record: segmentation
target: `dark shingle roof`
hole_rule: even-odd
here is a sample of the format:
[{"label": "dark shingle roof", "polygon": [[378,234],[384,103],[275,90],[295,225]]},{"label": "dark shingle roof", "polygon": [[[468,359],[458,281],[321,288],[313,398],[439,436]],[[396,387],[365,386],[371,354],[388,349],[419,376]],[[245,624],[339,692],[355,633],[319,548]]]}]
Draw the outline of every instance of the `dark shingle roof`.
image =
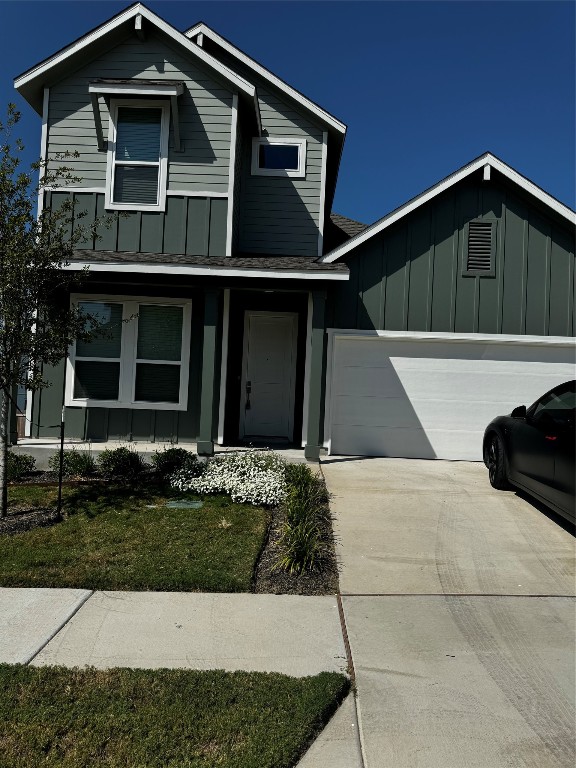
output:
[{"label": "dark shingle roof", "polygon": [[367,225],[361,223],[336,213],[332,213],[329,220],[326,222],[326,226],[324,234],[324,253],[328,253],[335,248],[341,245],[354,236],[366,229]]},{"label": "dark shingle roof", "polygon": [[222,257],[193,256],[182,254],[168,254],[136,252],[93,250],[75,250],[75,259],[86,263],[94,262],[115,264],[134,263],[136,272],[138,264],[157,264],[197,266],[218,269],[260,270],[325,272],[329,273],[340,272],[347,273],[348,269],[345,264],[340,263],[328,264],[322,264],[317,262],[314,257],[284,256],[256,256]]}]

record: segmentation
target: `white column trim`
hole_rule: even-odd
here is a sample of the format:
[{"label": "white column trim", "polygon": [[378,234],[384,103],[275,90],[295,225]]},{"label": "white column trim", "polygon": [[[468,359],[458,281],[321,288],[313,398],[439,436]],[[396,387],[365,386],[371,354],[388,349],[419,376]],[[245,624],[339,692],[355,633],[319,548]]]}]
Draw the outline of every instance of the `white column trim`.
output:
[{"label": "white column trim", "polygon": [[238,95],[233,93],[232,108],[231,135],[229,169],[228,204],[227,215],[226,250],[225,256],[232,256],[234,197],[235,175],[236,150],[237,138],[238,102]]},{"label": "white column trim", "polygon": [[220,446],[224,444],[224,428],[225,416],[226,394],[226,387],[228,352],[229,324],[230,296],[230,288],[224,289],[223,304],[222,338],[221,355],[220,380],[219,406],[218,429],[217,442]]},{"label": "white column trim", "polygon": [[320,204],[319,206],[319,218],[318,251],[318,257],[323,256],[324,229],[325,209],[326,186],[327,164],[327,153],[328,131],[323,131],[322,149],[321,172]]}]

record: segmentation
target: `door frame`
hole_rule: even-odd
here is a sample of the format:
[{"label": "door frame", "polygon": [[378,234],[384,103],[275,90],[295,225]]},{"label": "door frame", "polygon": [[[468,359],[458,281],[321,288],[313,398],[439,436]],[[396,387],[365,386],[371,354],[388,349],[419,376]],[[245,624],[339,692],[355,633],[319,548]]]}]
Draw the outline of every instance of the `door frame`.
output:
[{"label": "door frame", "polygon": [[298,337],[298,323],[299,317],[297,312],[244,309],[244,323],[240,403],[239,436],[241,440],[246,437],[245,422],[246,386],[249,357],[249,347],[248,343],[249,333],[249,321],[251,316],[262,316],[292,318],[292,329],[290,342],[292,362],[290,369],[290,379],[288,395],[288,441],[293,442],[294,411],[296,376],[296,369],[298,349],[297,341]]}]

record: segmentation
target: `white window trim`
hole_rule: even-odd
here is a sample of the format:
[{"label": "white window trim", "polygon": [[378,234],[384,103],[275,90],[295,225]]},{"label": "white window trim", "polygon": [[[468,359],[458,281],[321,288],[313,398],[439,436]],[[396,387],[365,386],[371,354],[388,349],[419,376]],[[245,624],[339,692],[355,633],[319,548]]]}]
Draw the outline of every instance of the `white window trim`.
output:
[{"label": "white window trim", "polygon": [[[155,99],[147,100],[121,99],[112,99],[110,109],[105,197],[105,208],[111,210],[142,211],[149,211],[156,212],[165,210],[166,201],[169,129],[170,121],[170,101]],[[118,107],[149,108],[162,109],[159,165],[158,204],[149,205],[134,203],[114,203],[113,198],[114,171],[116,163],[116,138],[118,111]],[[137,161],[123,164],[136,165],[152,165],[152,163],[144,163]]]},{"label": "white window trim", "polygon": [[[101,302],[122,304],[122,314],[123,324],[121,340],[119,392],[118,400],[99,400],[88,398],[74,398],[76,343],[71,346],[67,362],[65,405],[73,407],[94,407],[186,411],[188,404],[188,388],[189,374],[192,301],[184,299],[93,294],[71,294],[71,304],[82,302]],[[162,306],[181,306],[183,310],[181,361],[143,360],[136,357],[137,347],[138,320],[136,317],[139,304]],[[169,364],[180,365],[180,378],[179,399],[177,403],[167,402],[134,401],[134,395],[136,377],[136,364],[139,362],[154,364]],[[82,357],[81,360],[92,361],[115,362],[117,358]]]},{"label": "white window trim", "polygon": [[[306,165],[307,143],[305,138],[286,137],[274,136],[272,137],[263,137],[253,138],[252,143],[252,151],[251,174],[257,176],[268,176],[283,177],[304,178],[306,174]],[[298,156],[299,160],[297,169],[267,169],[259,167],[259,147],[262,145],[295,145],[299,147],[299,151]]]}]

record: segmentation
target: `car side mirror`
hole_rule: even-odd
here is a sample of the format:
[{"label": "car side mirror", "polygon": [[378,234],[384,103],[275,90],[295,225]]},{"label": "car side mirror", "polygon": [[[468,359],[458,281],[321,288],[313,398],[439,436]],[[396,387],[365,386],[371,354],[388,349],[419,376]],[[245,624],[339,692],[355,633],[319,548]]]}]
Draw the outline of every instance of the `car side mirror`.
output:
[{"label": "car side mirror", "polygon": [[511,412],[511,417],[516,418],[525,418],[527,413],[526,406],[522,405],[517,407]]}]

